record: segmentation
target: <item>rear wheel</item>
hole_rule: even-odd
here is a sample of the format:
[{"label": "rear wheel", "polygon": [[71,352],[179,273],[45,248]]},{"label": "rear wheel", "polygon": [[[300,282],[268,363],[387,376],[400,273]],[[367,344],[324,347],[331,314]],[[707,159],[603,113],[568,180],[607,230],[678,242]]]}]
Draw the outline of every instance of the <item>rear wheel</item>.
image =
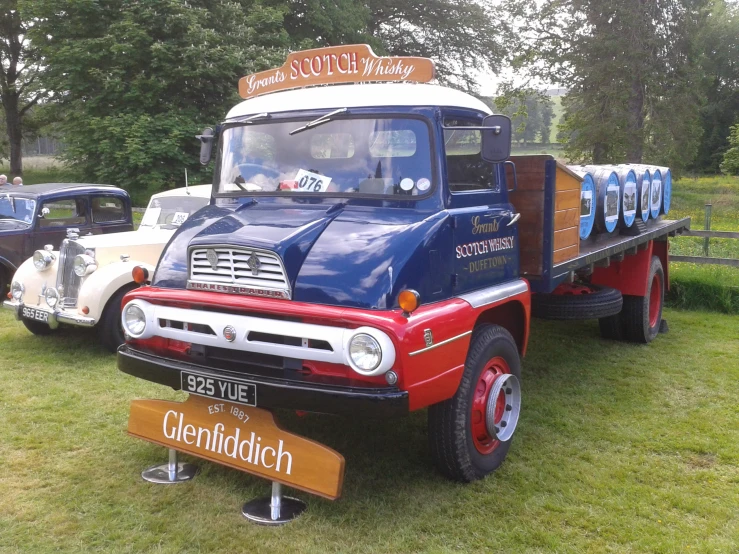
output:
[{"label": "rear wheel", "polygon": [[54,332],[54,330],[50,328],[48,324],[33,320],[21,319],[26,329],[35,335],[39,336],[43,336],[48,335]]},{"label": "rear wheel", "polygon": [[9,282],[10,279],[8,270],[0,266],[0,303],[4,302],[7,298]]},{"label": "rear wheel", "polygon": [[521,402],[520,379],[520,361],[515,341],[506,329],[495,325],[485,325],[477,328],[473,336],[461,381],[457,391],[453,397],[430,407],[428,417],[430,446],[432,455],[439,470],[448,477],[457,481],[468,482],[482,478],[499,467],[507,455],[519,417]]},{"label": "rear wheel", "polygon": [[651,261],[646,296],[624,296],[623,319],[626,336],[631,341],[642,343],[649,343],[656,337],[659,332],[661,322],[664,297],[664,271],[659,257],[653,256]]},{"label": "rear wheel", "polygon": [[133,287],[126,287],[115,293],[108,302],[97,325],[97,330],[99,338],[105,347],[112,353],[117,352],[118,347],[125,342],[125,338],[121,321],[121,306],[123,298]]},{"label": "rear wheel", "polygon": [[604,339],[623,341],[625,337],[624,325],[621,313],[611,316],[599,319],[599,326],[601,335]]}]

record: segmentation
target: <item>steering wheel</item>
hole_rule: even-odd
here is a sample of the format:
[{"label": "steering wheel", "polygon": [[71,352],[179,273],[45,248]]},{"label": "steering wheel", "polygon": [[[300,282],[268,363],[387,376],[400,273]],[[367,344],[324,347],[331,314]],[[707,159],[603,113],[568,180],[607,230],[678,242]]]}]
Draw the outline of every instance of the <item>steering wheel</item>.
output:
[{"label": "steering wheel", "polygon": [[166,215],[163,224],[165,225],[169,225],[173,221],[175,214],[173,213],[171,213]]}]

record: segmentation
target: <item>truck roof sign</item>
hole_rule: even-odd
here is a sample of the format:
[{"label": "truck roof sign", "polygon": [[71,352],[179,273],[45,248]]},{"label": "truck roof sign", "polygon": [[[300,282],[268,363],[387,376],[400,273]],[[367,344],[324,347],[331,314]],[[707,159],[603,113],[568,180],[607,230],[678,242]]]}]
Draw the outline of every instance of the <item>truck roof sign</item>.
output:
[{"label": "truck roof sign", "polygon": [[368,44],[358,44],[321,48],[291,53],[283,66],[243,77],[239,81],[239,93],[245,99],[272,92],[315,85],[368,82],[430,82],[436,73],[434,63],[431,59],[418,57],[377,57]]}]

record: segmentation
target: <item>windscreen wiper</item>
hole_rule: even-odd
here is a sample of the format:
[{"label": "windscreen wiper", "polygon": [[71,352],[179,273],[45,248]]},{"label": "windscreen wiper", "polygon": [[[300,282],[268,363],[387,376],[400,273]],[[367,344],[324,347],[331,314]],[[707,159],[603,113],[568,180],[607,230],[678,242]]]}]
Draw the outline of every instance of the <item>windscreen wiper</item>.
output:
[{"label": "windscreen wiper", "polygon": [[332,120],[334,116],[339,114],[348,112],[348,108],[340,108],[316,119],[304,125],[289,132],[289,135],[293,135],[308,129],[319,126]]},{"label": "windscreen wiper", "polygon": [[240,121],[240,123],[250,123],[261,119],[270,118],[271,116],[269,113],[265,112],[261,113],[259,113],[248,117],[245,119]]}]

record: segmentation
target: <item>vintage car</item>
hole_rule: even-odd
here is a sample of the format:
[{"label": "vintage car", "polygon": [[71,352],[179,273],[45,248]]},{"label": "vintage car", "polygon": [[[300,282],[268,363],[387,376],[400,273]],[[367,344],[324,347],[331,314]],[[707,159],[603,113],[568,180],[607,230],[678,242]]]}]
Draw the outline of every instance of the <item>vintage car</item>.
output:
[{"label": "vintage car", "polygon": [[76,228],[81,236],[104,234],[133,230],[133,224],[130,199],[125,190],[106,185],[69,183],[50,183],[26,186],[0,185],[0,298],[4,298],[12,276],[24,260],[28,259],[35,251],[49,245],[58,250],[69,228]]},{"label": "vintage car", "polygon": [[72,229],[58,251],[49,244],[42,246],[35,242],[37,249],[19,268],[13,277],[9,298],[3,306],[13,311],[32,333],[41,335],[51,333],[60,323],[88,327],[96,326],[101,342],[113,352],[124,342],[120,320],[121,301],[124,295],[135,286],[132,276],[132,268],[137,265],[153,271],[163,249],[177,228],[193,213],[209,202],[211,185],[199,185],[167,191],[152,196],[138,230],[100,237],[96,236],[80,236],[82,230]]}]

